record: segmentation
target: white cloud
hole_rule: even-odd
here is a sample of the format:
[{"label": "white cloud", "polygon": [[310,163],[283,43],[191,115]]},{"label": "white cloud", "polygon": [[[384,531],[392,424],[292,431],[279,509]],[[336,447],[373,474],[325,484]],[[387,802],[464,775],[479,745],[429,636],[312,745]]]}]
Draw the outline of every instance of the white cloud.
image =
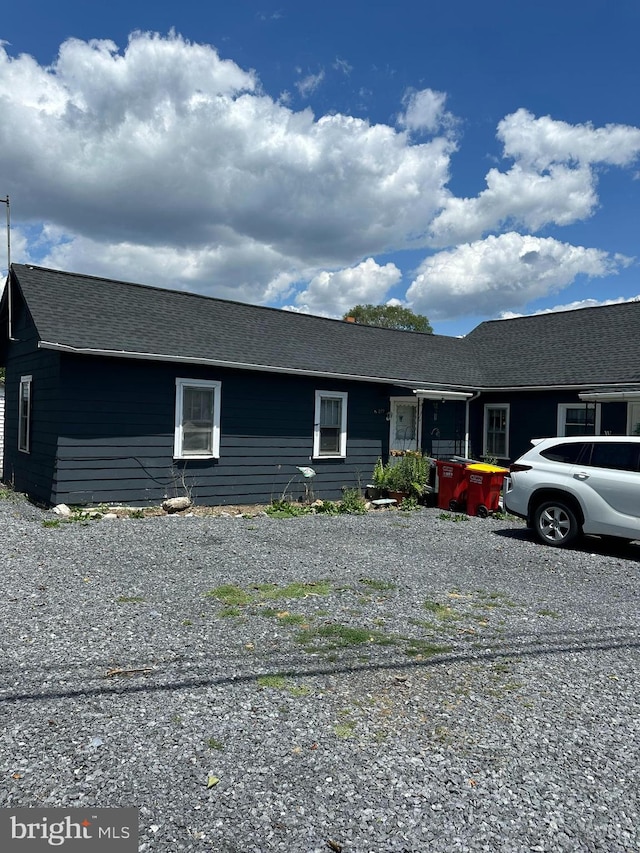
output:
[{"label": "white cloud", "polygon": [[405,94],[403,101],[406,109],[398,118],[399,124],[410,130],[424,130],[430,132],[435,132],[444,124],[451,123],[451,116],[445,110],[446,94],[428,88],[420,91],[410,90]]},{"label": "white cloud", "polygon": [[572,169],[559,164],[551,167],[548,173],[542,174],[516,165],[506,173],[492,168],[486,176],[487,189],[474,198],[448,198],[442,211],[434,220],[431,231],[433,246],[445,246],[476,239],[487,232],[507,227],[521,226],[534,232],[548,224],[567,225],[590,216],[597,202],[593,175],[587,167]]},{"label": "white cloud", "polygon": [[295,83],[299,93],[302,97],[307,97],[315,91],[321,84],[324,80],[325,76],[324,70],[320,70],[317,74],[310,74],[304,77]]},{"label": "white cloud", "polygon": [[497,136],[504,143],[504,155],[539,170],[547,169],[553,163],[564,162],[585,165],[599,163],[620,166],[629,166],[640,155],[640,129],[628,126],[611,124],[596,129],[590,124],[571,125],[547,116],[536,118],[525,109],[520,109],[507,116],[499,123]]},{"label": "white cloud", "polygon": [[400,271],[392,262],[380,267],[371,257],[355,267],[332,272],[324,271],[317,274],[310,282],[306,289],[296,296],[296,305],[298,309],[308,313],[337,317],[342,315],[356,304],[380,304],[392,286],[398,283],[401,277]]},{"label": "white cloud", "polygon": [[[308,109],[294,112],[284,91],[279,100],[266,95],[255,72],[224,59],[210,46],[190,43],[178,36],[135,33],[122,52],[111,41],[65,41],[54,64],[46,68],[25,54],[13,59],[0,44],[0,170],[15,213],[14,259],[264,303],[288,299],[298,308],[338,316],[358,301],[381,302],[402,277],[397,265],[379,266],[374,257],[393,251],[463,245],[425,260],[409,292],[411,301],[431,317],[520,308],[529,298],[563,288],[578,275],[606,275],[627,261],[602,252],[511,233],[477,242],[484,234],[519,228],[534,232],[549,224],[566,225],[591,216],[597,206],[597,164],[631,166],[640,151],[640,129],[621,126],[570,125],[520,110],[500,121],[498,136],[511,163],[508,171],[489,170],[486,189],[475,198],[455,198],[447,189],[452,154],[456,151],[454,118],[446,111],[446,94],[430,89],[408,91],[397,128],[340,114],[317,117]],[[308,94],[323,81],[321,72],[298,81],[299,90]],[[334,70],[349,74],[348,62],[337,58]],[[432,136],[418,145],[413,138],[423,131]],[[522,260],[536,251],[540,262]]]},{"label": "white cloud", "polygon": [[499,313],[499,319],[512,319],[525,316],[536,316],[544,314],[554,313],[584,308],[597,307],[619,304],[627,302],[640,302],[640,294],[629,298],[621,297],[604,300],[599,300],[591,298],[573,301],[569,303],[557,305],[549,308],[542,309],[526,314],[515,312],[507,311]]},{"label": "white cloud", "polygon": [[333,66],[334,70],[340,71],[342,73],[346,76],[350,74],[354,67],[346,60],[336,57]]},{"label": "white cloud", "polygon": [[[192,44],[175,35],[165,38],[138,32],[121,54],[111,42],[65,41],[56,62],[46,69],[26,55],[14,59],[0,49],[0,93],[4,116],[0,128],[0,171],[7,176],[6,190],[18,200],[22,221],[53,223],[63,236],[54,244],[48,259],[75,269],[120,269],[127,278],[153,275],[173,283],[177,271],[201,292],[224,292],[262,302],[272,290],[319,270],[353,265],[382,251],[424,244],[429,222],[443,201],[453,143],[440,137],[416,146],[396,129],[337,114],[316,119],[309,109],[298,113],[262,93],[256,75],[220,58],[212,47]],[[137,266],[125,268],[133,257]]]},{"label": "white cloud", "polygon": [[558,291],[572,283],[577,276],[599,277],[614,274],[620,266],[620,261],[599,250],[574,246],[549,238],[540,238],[511,232],[496,237],[491,236],[484,240],[462,245],[450,251],[437,253],[424,261],[407,293],[407,298],[413,309],[426,314],[432,319],[449,319],[459,313],[463,305],[465,313],[494,316],[501,311],[521,308],[530,301]]},{"label": "white cloud", "polygon": [[431,231],[432,245],[440,247],[477,239],[488,232],[517,226],[535,232],[549,224],[564,226],[590,217],[597,206],[597,177],[593,167],[598,164],[629,166],[640,154],[640,129],[621,125],[608,125],[602,128],[594,128],[590,125],[572,125],[546,117],[536,118],[526,110],[520,109],[499,122],[497,136],[504,144],[503,155],[516,161],[507,173],[491,168],[486,177],[487,189],[474,198],[448,198],[441,213],[434,220]]}]

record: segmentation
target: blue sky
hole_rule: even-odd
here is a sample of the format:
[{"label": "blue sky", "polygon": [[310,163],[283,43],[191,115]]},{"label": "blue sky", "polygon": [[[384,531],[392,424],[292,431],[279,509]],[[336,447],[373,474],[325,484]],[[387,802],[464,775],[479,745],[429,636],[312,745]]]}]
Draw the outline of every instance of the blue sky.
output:
[{"label": "blue sky", "polygon": [[11,197],[12,259],[336,317],[356,303],[396,300],[429,317],[437,333],[463,335],[483,319],[638,297],[638,213],[640,205],[639,5],[633,0],[567,2],[496,0],[431,3],[426,0],[293,2],[109,2],[25,0],[4,9],[0,26],[0,195]]}]

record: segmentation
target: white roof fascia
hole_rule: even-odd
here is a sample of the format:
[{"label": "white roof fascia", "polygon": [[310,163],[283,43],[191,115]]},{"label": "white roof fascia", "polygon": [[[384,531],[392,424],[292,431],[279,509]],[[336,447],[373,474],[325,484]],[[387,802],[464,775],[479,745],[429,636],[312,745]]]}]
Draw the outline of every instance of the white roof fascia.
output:
[{"label": "white roof fascia", "polygon": [[411,387],[415,382],[411,383],[410,380],[397,378],[360,375],[294,368],[202,358],[120,350],[117,351],[75,347],[68,345],[44,341],[39,341],[38,348],[70,353],[80,355],[146,360],[186,364],[203,365],[233,369],[249,370],[272,373],[321,377],[333,379],[353,380],[380,383],[398,386]]},{"label": "white roof fascia", "polygon": [[640,401],[640,390],[630,390],[626,391],[621,391],[585,392],[579,394],[579,398],[587,402],[631,402]]},{"label": "white roof fascia", "polygon": [[414,389],[413,393],[415,394],[418,399],[423,399],[439,401],[463,401],[473,397],[473,392],[469,392],[440,390]]}]

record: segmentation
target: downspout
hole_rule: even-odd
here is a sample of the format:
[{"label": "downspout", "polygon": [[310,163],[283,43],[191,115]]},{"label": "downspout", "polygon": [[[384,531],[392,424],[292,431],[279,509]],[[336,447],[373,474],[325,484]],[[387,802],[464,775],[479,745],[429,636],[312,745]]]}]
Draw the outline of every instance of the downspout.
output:
[{"label": "downspout", "polygon": [[465,411],[465,426],[464,449],[464,457],[468,459],[469,458],[470,446],[469,436],[470,428],[469,426],[470,422],[470,403],[477,399],[481,396],[481,391],[477,391],[474,395],[470,397],[466,400]]}]

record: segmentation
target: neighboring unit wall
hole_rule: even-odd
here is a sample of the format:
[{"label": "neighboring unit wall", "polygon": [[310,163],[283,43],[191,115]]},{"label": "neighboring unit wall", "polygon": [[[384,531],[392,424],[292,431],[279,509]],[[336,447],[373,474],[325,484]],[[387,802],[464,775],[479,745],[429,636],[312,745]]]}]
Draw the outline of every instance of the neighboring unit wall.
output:
[{"label": "neighboring unit wall", "polygon": [[[560,404],[583,406],[584,402],[580,400],[577,391],[551,391],[545,392],[512,392],[482,394],[479,399],[471,404],[471,443],[472,455],[478,459],[484,454],[484,418],[485,406],[507,404],[509,408],[509,427],[508,456],[500,462],[514,461],[531,447],[531,439],[558,435],[558,408]],[[626,428],[626,403],[603,403],[599,415],[600,432],[616,435],[624,435]]]},{"label": "neighboring unit wall", "polygon": [[[311,483],[316,497],[337,499],[344,486],[366,485],[378,455],[384,455],[389,428],[383,413],[387,410],[390,387],[262,372],[239,371],[154,362],[63,355],[61,365],[61,420],[57,465],[53,480],[52,501],[77,504],[100,503],[159,504],[165,497],[189,493],[200,504],[231,504],[264,503],[287,492],[294,498],[304,495],[304,482],[296,466],[311,466],[318,474]],[[221,428],[220,459],[173,460],[176,377],[221,381]],[[348,392],[347,459],[316,459],[312,457],[315,392],[321,390]]]}]

